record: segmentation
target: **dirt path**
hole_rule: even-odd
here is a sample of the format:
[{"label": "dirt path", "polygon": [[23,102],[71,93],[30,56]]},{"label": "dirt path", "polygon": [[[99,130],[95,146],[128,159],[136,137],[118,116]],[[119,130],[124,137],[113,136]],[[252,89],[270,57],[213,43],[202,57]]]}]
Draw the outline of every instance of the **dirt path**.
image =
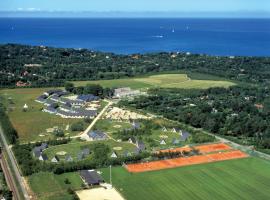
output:
[{"label": "dirt path", "polygon": [[88,138],[87,134],[93,127],[96,123],[102,116],[104,113],[109,107],[110,106],[114,103],[110,101],[107,101],[108,103],[97,116],[91,123],[85,131],[81,135],[73,137],[71,138],[80,137],[84,139],[89,140],[89,136]]}]

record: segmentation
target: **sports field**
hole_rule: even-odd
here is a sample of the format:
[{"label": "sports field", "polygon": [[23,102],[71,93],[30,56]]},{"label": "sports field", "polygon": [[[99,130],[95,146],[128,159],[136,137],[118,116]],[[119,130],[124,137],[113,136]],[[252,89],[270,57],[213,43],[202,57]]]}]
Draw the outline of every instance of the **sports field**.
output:
[{"label": "sports field", "polygon": [[[270,162],[258,158],[250,157],[248,158],[211,163],[184,167],[164,170],[140,173],[129,173],[122,167],[112,168],[112,180],[113,184],[124,196],[127,200],[161,200],[165,199],[174,200],[184,199],[185,200],[236,200],[266,200],[270,199],[270,195],[269,191],[270,185]],[[109,170],[107,167],[106,169],[102,169],[104,178],[109,182]]]},{"label": "sports field", "polygon": [[[170,159],[161,160],[157,161],[146,162],[131,164],[126,165],[125,168],[130,172],[138,173],[139,172],[152,171],[164,169],[180,167],[190,165],[200,164],[228,160],[235,159],[244,158],[248,157],[248,155],[239,150],[235,150],[233,149],[229,146],[223,143],[219,143],[217,144],[211,144],[201,145],[193,147],[194,150],[195,149],[199,150],[199,152],[203,155],[196,155],[188,157],[182,157]],[[175,151],[178,152],[189,151],[193,150],[189,147],[183,147],[181,148],[177,148],[170,150],[162,150],[161,152]]]},{"label": "sports field", "polygon": [[129,87],[135,89],[144,89],[157,87],[168,88],[172,88],[195,89],[205,89],[211,87],[228,87],[236,84],[234,83],[229,81],[223,80],[201,80],[191,79],[186,75],[188,74],[161,74],[159,75],[155,75],[144,77],[138,78],[120,79],[110,80],[88,81],[76,81],[74,82],[76,86],[80,86],[85,85],[89,83],[95,84],[99,84],[105,87]]}]

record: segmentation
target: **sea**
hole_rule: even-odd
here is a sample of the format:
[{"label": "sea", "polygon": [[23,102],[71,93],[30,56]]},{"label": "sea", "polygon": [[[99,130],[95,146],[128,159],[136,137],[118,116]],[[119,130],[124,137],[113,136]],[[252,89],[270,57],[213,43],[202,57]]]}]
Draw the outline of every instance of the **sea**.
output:
[{"label": "sea", "polygon": [[185,52],[214,55],[219,56],[270,56],[270,19],[193,19],[187,18],[167,19],[148,19],[136,18],[130,19],[115,19],[75,18],[0,18],[0,44],[13,43],[50,46],[55,47],[74,48],[78,49],[85,48],[92,50],[122,54],[144,53],[167,52]]}]

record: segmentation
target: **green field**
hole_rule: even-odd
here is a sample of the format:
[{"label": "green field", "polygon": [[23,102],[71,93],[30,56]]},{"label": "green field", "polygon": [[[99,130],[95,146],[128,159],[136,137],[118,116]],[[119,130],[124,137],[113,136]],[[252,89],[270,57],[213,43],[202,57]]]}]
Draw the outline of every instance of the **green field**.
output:
[{"label": "green field", "polygon": [[[82,142],[74,142],[66,144],[60,145],[52,146],[45,150],[44,152],[48,157],[50,161],[57,153],[58,152],[64,151],[68,154],[71,155],[75,162],[77,160],[77,156],[80,151],[84,148],[89,148],[91,152],[91,146],[95,143],[99,143],[97,142],[103,143],[109,146],[111,150],[111,152],[114,151],[120,154],[127,150],[131,152],[132,152],[135,150],[135,146],[129,143],[125,142],[117,142],[113,140],[106,140],[102,141],[98,141]],[[120,147],[123,149],[121,150],[113,150],[114,147]],[[58,157],[61,159],[61,156]],[[62,157],[65,158],[65,156]],[[88,157],[91,158],[91,157],[92,156]]]},{"label": "green field", "polygon": [[99,120],[98,120],[93,129],[100,130],[107,133],[108,134],[112,137],[114,135],[111,133],[126,129],[130,129],[132,126],[132,124],[127,122],[120,122],[107,119],[101,119]]},{"label": "green field", "polygon": [[[240,200],[266,200],[270,199],[270,195],[269,191],[270,185],[270,162],[258,158],[250,157],[251,158],[240,159],[207,164],[197,165],[166,170],[133,174],[127,172],[123,167],[112,168],[112,180],[113,184],[123,195],[128,200],[153,200],[164,199],[177,200],[181,199],[188,200]],[[104,179],[109,182],[109,169],[102,169]]]},{"label": "green field", "polygon": [[186,75],[188,74],[160,74],[158,75],[153,75],[145,77],[138,78],[120,79],[109,80],[89,81],[76,81],[74,82],[76,86],[80,86],[85,85],[89,83],[95,84],[99,84],[105,87],[129,87],[135,89],[144,89],[157,87],[168,88],[172,88],[195,89],[205,89],[211,87],[228,87],[236,84],[232,82],[224,80],[209,80],[191,79]]},{"label": "green field", "polygon": [[[67,189],[70,188],[74,190],[80,190],[83,182],[78,173],[77,172],[61,174],[62,175],[56,175],[52,173],[44,172],[39,172],[28,177],[28,182],[31,188],[36,195],[37,199],[44,200],[72,200],[72,196],[68,194]],[[67,184],[66,185],[65,180],[67,177],[71,184]]]},{"label": "green field", "polygon": [[[12,123],[14,127],[17,131],[19,135],[20,142],[26,142],[36,140],[42,140],[47,139],[52,137],[52,134],[48,134],[46,131],[47,128],[51,128],[57,126],[65,130],[66,126],[80,120],[81,119],[65,119],[58,116],[46,113],[41,111],[43,105],[39,103],[35,102],[35,99],[45,91],[50,89],[48,88],[28,88],[30,89],[22,88],[19,89],[6,89],[0,91],[0,95],[3,95],[6,99],[11,98],[14,104],[8,104],[8,114]],[[27,104],[29,108],[27,112],[23,112],[23,108],[24,104]],[[66,133],[70,133],[70,135],[78,134],[70,131],[66,131]],[[39,136],[40,134],[46,136]]]}]

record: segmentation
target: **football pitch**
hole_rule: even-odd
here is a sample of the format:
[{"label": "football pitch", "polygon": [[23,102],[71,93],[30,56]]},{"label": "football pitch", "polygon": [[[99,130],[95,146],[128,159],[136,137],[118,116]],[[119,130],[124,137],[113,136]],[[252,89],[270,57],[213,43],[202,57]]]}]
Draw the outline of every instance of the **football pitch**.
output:
[{"label": "football pitch", "polygon": [[[270,199],[270,195],[269,191],[270,185],[270,162],[258,158],[250,157],[248,158],[197,165],[158,171],[139,173],[129,173],[122,167],[112,168],[112,180],[113,184],[122,194],[127,200],[135,200],[139,199],[144,200],[155,200],[159,199],[176,200],[182,199],[187,200],[212,200],[237,200],[266,200]],[[103,176],[108,183],[109,181],[109,169],[102,169]]]}]

